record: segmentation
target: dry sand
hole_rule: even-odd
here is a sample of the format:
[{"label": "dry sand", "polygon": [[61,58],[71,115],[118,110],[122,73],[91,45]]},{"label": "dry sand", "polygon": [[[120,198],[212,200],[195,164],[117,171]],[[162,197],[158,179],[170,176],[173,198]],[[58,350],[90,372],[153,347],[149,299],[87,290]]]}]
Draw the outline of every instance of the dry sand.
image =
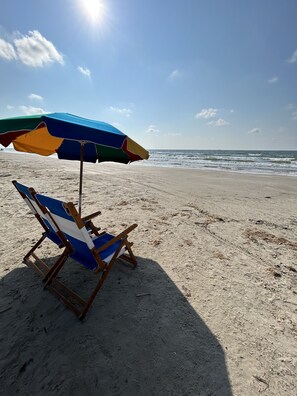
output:
[{"label": "dry sand", "polygon": [[[255,395],[296,395],[297,381],[297,332],[296,323],[297,301],[297,179],[292,177],[243,175],[233,173],[151,168],[137,165],[87,164],[85,168],[83,215],[101,209],[102,213],[96,224],[113,232],[118,232],[135,221],[140,225],[131,235],[139,265],[136,271],[120,262],[115,265],[83,324],[51,294],[43,289],[41,279],[22,263],[23,256],[40,236],[42,230],[12,185],[13,178],[41,192],[68,201],[77,201],[79,163],[35,156],[0,153],[0,216],[1,290],[0,311],[0,392],[4,395]],[[96,280],[95,275],[70,260],[60,277],[84,294]],[[38,252],[50,264],[60,251],[48,240]]]}]

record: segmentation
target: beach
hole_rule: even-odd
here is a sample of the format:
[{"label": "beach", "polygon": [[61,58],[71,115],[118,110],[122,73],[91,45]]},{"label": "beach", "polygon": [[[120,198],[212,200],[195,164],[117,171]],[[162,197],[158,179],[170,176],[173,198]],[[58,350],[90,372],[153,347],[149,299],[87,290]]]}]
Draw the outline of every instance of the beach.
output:
[{"label": "beach", "polygon": [[[85,320],[81,322],[68,309],[43,287],[41,279],[21,262],[23,257],[42,233],[42,229],[11,183],[14,179],[44,194],[69,202],[78,202],[79,163],[51,158],[0,152],[0,159],[0,217],[1,290],[0,323],[1,332],[0,383],[4,395],[22,394],[27,395],[194,395],[295,395],[297,386],[297,281],[297,177],[287,176],[242,174],[233,172],[147,167],[136,164],[127,166],[110,163],[84,165],[83,200],[83,216],[101,209],[102,214],[94,223],[110,233],[118,233],[135,222],[139,226],[130,234],[139,267],[133,269],[120,261],[116,263]],[[83,293],[91,292],[96,280],[94,274],[70,260],[61,272],[61,279]],[[37,254],[51,264],[58,258],[59,250],[51,241],[45,241]]]}]

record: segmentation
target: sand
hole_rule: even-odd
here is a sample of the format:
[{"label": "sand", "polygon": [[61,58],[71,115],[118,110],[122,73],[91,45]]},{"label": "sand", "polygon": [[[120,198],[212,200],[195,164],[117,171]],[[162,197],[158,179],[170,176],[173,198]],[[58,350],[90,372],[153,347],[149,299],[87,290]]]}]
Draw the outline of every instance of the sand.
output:
[{"label": "sand", "polygon": [[[83,216],[100,209],[102,214],[95,223],[115,234],[134,222],[140,225],[131,235],[139,266],[135,270],[119,262],[115,265],[84,322],[78,321],[74,314],[42,286],[41,279],[22,263],[23,256],[40,236],[42,230],[12,185],[11,180],[15,179],[45,194],[68,201],[77,201],[79,163],[42,157],[0,152],[0,159],[0,253],[1,257],[0,308],[0,386],[2,395],[258,395],[295,395],[297,386],[297,330],[296,323],[297,301],[297,180],[293,177],[238,174],[225,172],[156,168],[138,165],[90,164],[85,165]],[[90,290],[96,280],[93,273],[70,261],[61,272],[61,278],[83,294]],[[48,240],[37,253],[50,264],[58,257],[59,250]]]}]

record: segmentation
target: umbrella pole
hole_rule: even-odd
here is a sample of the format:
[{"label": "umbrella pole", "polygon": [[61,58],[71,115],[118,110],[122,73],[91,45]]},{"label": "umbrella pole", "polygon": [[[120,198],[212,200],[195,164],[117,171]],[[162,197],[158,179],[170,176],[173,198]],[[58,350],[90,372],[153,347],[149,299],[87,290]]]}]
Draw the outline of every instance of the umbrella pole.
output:
[{"label": "umbrella pole", "polygon": [[82,196],[82,188],[83,174],[83,170],[84,152],[84,142],[81,142],[80,153],[80,174],[79,191],[79,214],[81,217]]}]

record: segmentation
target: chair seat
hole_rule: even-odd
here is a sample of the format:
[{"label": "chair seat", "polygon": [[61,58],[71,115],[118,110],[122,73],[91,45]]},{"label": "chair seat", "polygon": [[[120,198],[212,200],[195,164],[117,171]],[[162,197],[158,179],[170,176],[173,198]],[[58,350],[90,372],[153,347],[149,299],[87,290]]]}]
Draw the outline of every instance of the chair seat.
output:
[{"label": "chair seat", "polygon": [[[106,243],[115,238],[115,236],[111,234],[106,233],[93,239],[94,244],[96,249],[98,249]],[[120,241],[118,241],[113,244],[106,249],[100,252],[99,254],[102,260],[105,261],[108,256],[113,255],[116,250],[117,250],[121,243],[121,239]]]},{"label": "chair seat", "polygon": [[[98,264],[94,257],[91,253],[87,247],[84,249],[80,249],[80,251],[75,251],[69,255],[74,259],[83,265],[92,270],[97,268]],[[114,254],[121,244],[121,239],[99,253],[100,257],[105,263],[109,263]],[[100,236],[92,238],[94,244],[96,249],[98,249],[106,243],[113,239],[115,237],[111,234],[106,233]],[[119,253],[118,257],[125,252],[125,247]]]}]

